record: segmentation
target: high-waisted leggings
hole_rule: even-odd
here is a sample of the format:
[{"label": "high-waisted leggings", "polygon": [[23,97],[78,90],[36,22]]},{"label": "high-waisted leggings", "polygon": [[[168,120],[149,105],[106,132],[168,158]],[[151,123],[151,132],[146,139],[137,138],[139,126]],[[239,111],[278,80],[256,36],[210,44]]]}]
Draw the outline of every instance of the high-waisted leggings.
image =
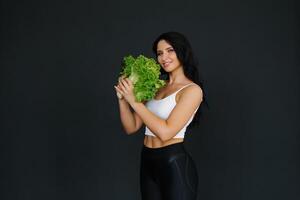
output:
[{"label": "high-waisted leggings", "polygon": [[190,155],[186,151],[183,145],[183,142],[159,148],[150,148],[143,146],[141,154],[140,180],[142,200],[196,200],[197,191],[198,179],[197,171],[194,163]]}]

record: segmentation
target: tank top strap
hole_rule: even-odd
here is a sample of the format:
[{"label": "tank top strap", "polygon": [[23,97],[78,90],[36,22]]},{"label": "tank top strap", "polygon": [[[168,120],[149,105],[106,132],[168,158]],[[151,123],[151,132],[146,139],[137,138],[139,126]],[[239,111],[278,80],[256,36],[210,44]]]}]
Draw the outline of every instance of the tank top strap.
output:
[{"label": "tank top strap", "polygon": [[182,87],[173,94],[176,94],[183,89],[189,86],[189,85],[196,84],[194,83],[190,83]]}]

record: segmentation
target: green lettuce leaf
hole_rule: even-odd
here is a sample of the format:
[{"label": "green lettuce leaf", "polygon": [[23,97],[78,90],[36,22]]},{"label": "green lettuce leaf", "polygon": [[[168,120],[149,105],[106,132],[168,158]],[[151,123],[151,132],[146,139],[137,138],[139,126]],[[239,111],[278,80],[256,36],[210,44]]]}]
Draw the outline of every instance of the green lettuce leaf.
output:
[{"label": "green lettuce leaf", "polygon": [[130,55],[123,58],[123,62],[122,69],[120,75],[129,78],[133,82],[134,88],[134,94],[138,102],[148,101],[154,98],[156,93],[161,87],[165,85],[165,81],[159,79],[160,73],[160,65],[152,58],[148,58],[140,54],[136,59],[131,55]]}]

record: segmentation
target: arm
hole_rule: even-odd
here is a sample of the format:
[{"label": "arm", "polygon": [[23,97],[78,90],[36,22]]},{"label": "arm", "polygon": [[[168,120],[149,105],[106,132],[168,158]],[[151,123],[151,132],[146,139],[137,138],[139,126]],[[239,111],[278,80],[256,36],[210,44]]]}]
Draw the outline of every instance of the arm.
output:
[{"label": "arm", "polygon": [[186,88],[184,92],[179,99],[177,104],[170,114],[166,120],[160,118],[154,114],[149,111],[142,103],[133,102],[130,104],[134,110],[138,113],[147,127],[159,138],[163,141],[166,141],[174,137],[183,127],[194,113],[196,109],[200,104],[202,99],[202,91],[195,86],[190,88]]},{"label": "arm", "polygon": [[148,110],[143,103],[136,102],[132,92],[133,87],[131,82],[125,79],[125,81],[122,81],[123,84],[120,90],[118,90],[124,97],[137,114],[141,117],[141,119],[148,128],[162,141],[166,141],[174,137],[182,128],[188,121],[202,101],[202,89],[198,86],[192,86],[184,89],[184,93],[180,97],[175,107],[166,120],[160,118]]},{"label": "arm", "polygon": [[136,113],[131,111],[130,108],[130,107],[126,100],[124,98],[122,99],[118,99],[119,104],[120,116],[121,122],[126,133],[129,135],[134,133],[140,129],[143,123],[141,119]]}]

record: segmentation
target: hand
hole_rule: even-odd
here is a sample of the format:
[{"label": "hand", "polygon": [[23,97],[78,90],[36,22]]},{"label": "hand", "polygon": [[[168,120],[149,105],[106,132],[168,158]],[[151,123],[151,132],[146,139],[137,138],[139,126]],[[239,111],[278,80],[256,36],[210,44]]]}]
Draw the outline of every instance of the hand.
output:
[{"label": "hand", "polygon": [[[116,94],[118,98],[118,99],[123,100],[124,99],[122,94],[120,94],[117,90],[116,88]],[[120,76],[118,79],[119,84],[121,82],[119,81],[125,77],[125,75],[124,75]]]},{"label": "hand", "polygon": [[117,91],[117,96],[121,101],[123,98],[123,96],[118,92]]},{"label": "hand", "polygon": [[133,84],[131,80],[127,78],[122,78],[120,79],[119,80],[119,84],[116,86],[114,86],[117,92],[117,96],[118,94],[118,93],[130,104],[136,102],[133,90]]}]

